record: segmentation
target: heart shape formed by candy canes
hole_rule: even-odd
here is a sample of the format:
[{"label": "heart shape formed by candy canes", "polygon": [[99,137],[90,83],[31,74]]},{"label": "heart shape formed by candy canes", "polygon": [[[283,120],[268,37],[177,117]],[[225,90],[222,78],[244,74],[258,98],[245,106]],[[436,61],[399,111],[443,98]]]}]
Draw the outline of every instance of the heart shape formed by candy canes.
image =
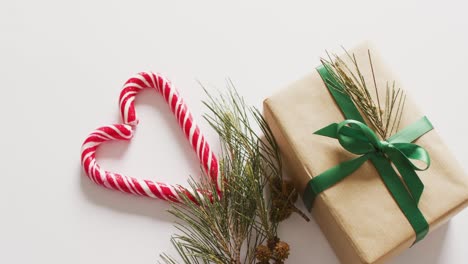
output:
[{"label": "heart shape formed by candy canes", "polygon": [[133,177],[107,171],[101,168],[98,164],[95,157],[96,151],[100,144],[107,141],[118,140],[130,140],[133,136],[133,131],[138,123],[134,103],[135,97],[141,89],[149,88],[153,88],[162,95],[172,112],[175,116],[179,125],[198,157],[202,166],[206,173],[216,185],[218,193],[220,193],[220,188],[219,165],[216,157],[199,128],[194,121],[191,113],[177,91],[167,79],[160,75],[150,72],[141,72],[128,80],[123,87],[119,99],[119,105],[123,123],[110,125],[101,127],[92,132],[83,143],[81,151],[81,158],[82,166],[88,177],[97,184],[105,187],[127,193],[177,202],[181,202],[182,200],[178,193],[179,190],[189,194],[191,193],[179,185],[176,186],[151,180],[138,179]]}]

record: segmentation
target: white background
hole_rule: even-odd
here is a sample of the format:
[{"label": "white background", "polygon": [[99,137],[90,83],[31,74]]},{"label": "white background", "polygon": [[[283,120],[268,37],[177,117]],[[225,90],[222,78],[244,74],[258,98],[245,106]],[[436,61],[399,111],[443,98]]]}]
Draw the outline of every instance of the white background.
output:
[{"label": "white background", "polygon": [[[0,263],[156,263],[161,252],[175,253],[168,240],[175,230],[172,226],[174,218],[167,214],[168,203],[122,194],[93,185],[81,172],[79,157],[81,143],[88,133],[99,126],[119,121],[117,101],[121,86],[135,72],[150,70],[165,73],[178,87],[215,149],[219,147],[216,136],[200,116],[205,110],[201,102],[205,97],[197,81],[201,81],[211,91],[224,90],[226,77],[230,77],[249,103],[260,106],[263,99],[294,80],[313,70],[326,49],[335,49],[342,45],[349,48],[364,40],[372,41],[419,103],[463,165],[468,163],[468,145],[466,138],[468,106],[466,102],[466,62],[468,58],[468,22],[466,1],[388,1],[384,4],[379,1],[306,1],[302,3],[266,1],[178,1],[49,1],[2,1],[0,5],[0,178]],[[154,91],[145,91],[137,98],[137,109],[141,120],[137,134],[131,144],[115,143],[102,146],[98,158],[105,168],[145,178],[153,178],[172,183],[185,183],[187,176],[200,174],[198,162],[163,101]],[[456,264],[468,262],[468,210],[457,216],[449,223],[391,262],[411,264]],[[314,221],[307,223],[295,215],[281,226],[280,234],[292,247],[289,263],[339,263]]]}]

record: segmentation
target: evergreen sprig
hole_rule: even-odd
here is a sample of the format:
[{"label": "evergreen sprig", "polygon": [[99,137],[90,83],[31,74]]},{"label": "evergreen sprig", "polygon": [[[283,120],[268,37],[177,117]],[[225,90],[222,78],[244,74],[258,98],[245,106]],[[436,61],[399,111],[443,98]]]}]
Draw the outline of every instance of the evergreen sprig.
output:
[{"label": "evergreen sprig", "polygon": [[374,67],[370,50],[368,50],[368,61],[371,69],[372,79],[372,84],[366,83],[365,79],[355,55],[350,53],[343,48],[347,57],[352,62],[349,66],[342,58],[335,54],[329,54],[327,51],[328,59],[322,59],[322,64],[339,84],[342,87],[333,87],[336,89],[349,95],[352,100],[377,133],[381,136],[382,139],[386,139],[398,131],[406,99],[406,93],[400,88],[396,88],[395,81],[386,82],[385,95],[380,95],[377,83],[377,79],[375,74]]},{"label": "evergreen sprig", "polygon": [[[185,198],[183,204],[175,204],[170,212],[180,221],[176,224],[179,234],[173,236],[171,241],[184,263],[218,263],[222,264],[267,263],[270,259],[277,263],[283,263],[289,253],[289,245],[277,238],[277,230],[279,222],[285,219],[293,212],[301,212],[293,206],[298,194],[282,177],[282,161],[278,146],[270,129],[258,109],[247,105],[244,100],[235,90],[233,84],[229,80],[227,93],[214,97],[207,92],[208,100],[204,102],[210,113],[204,116],[220,137],[222,148],[219,164],[222,184],[222,195],[216,195],[216,184],[208,180],[197,182],[191,180],[189,189],[193,191],[194,203],[183,191],[178,194]],[[165,254],[161,256],[166,263],[177,263],[174,259]],[[261,133],[256,133],[256,128],[260,129]],[[279,199],[284,202],[274,202]]]}]

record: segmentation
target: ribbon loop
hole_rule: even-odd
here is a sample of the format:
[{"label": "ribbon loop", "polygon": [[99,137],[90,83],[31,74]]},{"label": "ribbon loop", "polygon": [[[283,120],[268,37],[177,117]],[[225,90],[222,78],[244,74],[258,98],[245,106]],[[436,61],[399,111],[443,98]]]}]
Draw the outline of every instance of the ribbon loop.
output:
[{"label": "ribbon loop", "polygon": [[[396,143],[394,144],[393,144],[398,151],[410,162],[411,166],[414,170],[420,171],[424,171],[428,169],[430,166],[430,157],[428,151],[423,148],[415,144],[409,143]],[[425,164],[425,166],[423,167],[419,167],[412,162],[411,160],[416,160],[421,162]]]},{"label": "ribbon loop", "polygon": [[379,147],[379,141],[374,132],[364,124],[362,122],[354,120],[346,120],[338,124],[336,133],[339,143],[347,150],[352,153],[360,155],[368,153],[374,151]]}]

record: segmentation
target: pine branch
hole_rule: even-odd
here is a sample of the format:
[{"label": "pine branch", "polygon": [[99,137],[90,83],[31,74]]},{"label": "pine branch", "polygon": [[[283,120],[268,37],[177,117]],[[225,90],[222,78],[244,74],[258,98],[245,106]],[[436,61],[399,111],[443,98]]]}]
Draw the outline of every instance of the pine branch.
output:
[{"label": "pine branch", "polygon": [[[346,63],[343,59],[335,54],[330,55],[327,51],[328,59],[321,59],[323,65],[331,75],[339,84],[340,87],[334,87],[334,89],[347,94],[358,108],[370,124],[382,139],[386,139],[398,131],[399,125],[402,117],[406,96],[403,90],[395,88],[395,81],[391,86],[387,83],[384,96],[379,93],[379,89],[377,85],[377,80],[370,50],[368,50],[368,62],[370,66],[372,75],[373,89],[368,86],[362,73],[355,55],[350,53],[343,48],[347,57],[351,62],[351,66]],[[381,98],[384,100],[382,103]]]},{"label": "pine branch", "polygon": [[[248,106],[229,80],[228,92],[215,98],[207,92],[208,100],[204,102],[210,113],[204,117],[218,134],[222,144],[222,153],[220,161],[220,171],[222,184],[222,196],[210,195],[216,192],[216,184],[206,179],[199,182],[190,181],[190,187],[196,202],[192,202],[183,192],[178,193],[184,198],[184,203],[174,205],[170,212],[181,222],[175,226],[180,231],[171,240],[184,263],[227,263],[231,264],[256,263],[259,257],[259,247],[266,241],[272,253],[278,244],[282,250],[281,261],[288,257],[289,247],[277,237],[278,224],[293,212],[301,212],[293,205],[298,196],[294,189],[285,189],[282,177],[282,161],[278,146],[269,127],[257,108]],[[176,263],[175,259],[163,254],[161,259],[166,263]],[[256,128],[260,129],[262,134],[256,132]],[[199,193],[195,190],[209,190]],[[280,205],[274,199],[283,201]]]}]

